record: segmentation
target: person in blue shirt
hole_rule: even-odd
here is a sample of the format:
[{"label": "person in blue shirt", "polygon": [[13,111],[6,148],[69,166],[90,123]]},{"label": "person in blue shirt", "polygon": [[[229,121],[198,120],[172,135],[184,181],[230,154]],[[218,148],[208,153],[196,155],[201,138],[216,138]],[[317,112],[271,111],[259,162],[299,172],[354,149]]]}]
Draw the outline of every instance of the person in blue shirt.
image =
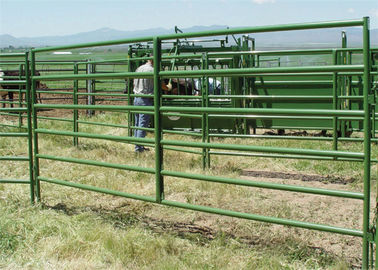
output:
[{"label": "person in blue shirt", "polygon": [[[134,86],[133,90],[134,94],[154,94],[154,83],[152,78],[139,78],[133,80]],[[135,123],[136,129],[134,129],[134,137],[140,138],[144,138],[146,135],[146,131],[138,128],[146,128],[149,126],[151,119],[151,115],[142,113],[135,113]],[[153,106],[153,97],[149,98],[145,97],[134,97],[134,106]],[[153,72],[153,60],[149,60],[143,65],[142,65],[136,69],[136,72]],[[141,145],[136,144],[135,147],[135,153],[141,153],[149,149]]]}]

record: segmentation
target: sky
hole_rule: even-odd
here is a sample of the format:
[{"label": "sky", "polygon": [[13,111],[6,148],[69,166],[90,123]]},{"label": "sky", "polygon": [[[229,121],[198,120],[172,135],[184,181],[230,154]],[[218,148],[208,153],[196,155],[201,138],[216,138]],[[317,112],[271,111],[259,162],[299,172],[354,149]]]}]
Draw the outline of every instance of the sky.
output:
[{"label": "sky", "polygon": [[271,25],[295,23],[360,19],[365,16],[370,16],[370,29],[378,29],[378,0],[132,0],[19,0],[0,0],[0,34],[7,34],[17,37],[61,36],[91,31],[106,27],[118,30],[128,31],[149,29],[160,27],[170,29],[177,25],[180,29],[198,25],[208,26],[213,25],[227,25],[231,27]]}]

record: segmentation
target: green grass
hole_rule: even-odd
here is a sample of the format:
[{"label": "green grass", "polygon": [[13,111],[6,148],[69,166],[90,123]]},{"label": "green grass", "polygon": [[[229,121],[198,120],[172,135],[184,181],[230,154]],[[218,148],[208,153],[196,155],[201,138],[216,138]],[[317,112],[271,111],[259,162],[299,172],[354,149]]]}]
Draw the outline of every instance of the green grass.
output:
[{"label": "green grass", "polygon": [[[0,268],[9,269],[346,269],[361,265],[361,239],[202,213],[148,203],[50,184],[42,183],[42,202],[33,206],[29,202],[29,187],[25,185],[0,184]],[[165,177],[166,199],[201,205],[211,206],[238,211],[360,229],[361,214],[358,201],[281,192]],[[323,188],[362,191],[362,163],[234,157],[213,156],[211,169],[202,171],[200,156],[172,151],[165,151],[164,169],[170,170],[237,178],[241,178],[243,170],[253,170],[326,175],[356,179],[353,183],[339,186],[295,180],[257,179],[263,181],[277,181],[305,186],[319,185]],[[60,179],[143,195],[154,196],[155,180],[153,175],[142,173],[45,160],[40,160],[41,176]],[[79,147],[72,147],[72,138],[49,135],[40,135],[39,145],[40,153],[154,168],[154,155],[137,157],[133,153],[133,146],[128,144],[81,138]],[[320,149],[331,149],[331,143],[299,141],[221,139],[223,143]],[[27,179],[27,164],[19,162],[0,162],[0,178],[14,177]],[[26,153],[25,139],[4,138],[0,141],[1,155],[21,155]],[[127,130],[89,125],[81,125],[80,130],[85,132],[127,136]],[[126,115],[117,113],[112,114],[106,113],[87,120],[120,124],[126,122]],[[72,130],[70,123],[63,122],[40,121],[39,128]],[[350,151],[362,151],[360,143],[341,143],[340,148]],[[186,136],[169,135],[173,140],[197,140]],[[375,164],[372,169],[372,183],[377,180]],[[377,146],[373,145],[373,157],[377,157]]]}]

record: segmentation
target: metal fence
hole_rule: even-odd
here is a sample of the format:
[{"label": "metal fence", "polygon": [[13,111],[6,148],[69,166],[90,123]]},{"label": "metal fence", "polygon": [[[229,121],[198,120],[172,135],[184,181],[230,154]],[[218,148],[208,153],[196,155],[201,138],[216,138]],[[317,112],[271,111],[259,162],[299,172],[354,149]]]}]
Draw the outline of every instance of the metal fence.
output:
[{"label": "metal fence", "polygon": [[[145,42],[152,42],[153,48],[154,72],[125,72],[32,76],[31,92],[32,102],[29,103],[33,129],[29,129],[29,142],[33,140],[33,151],[28,158],[34,162],[32,178],[30,180],[33,201],[35,195],[37,200],[41,199],[40,181],[44,182],[88,190],[171,206],[205,212],[252,220],[360,237],[363,241],[362,259],[364,270],[373,265],[373,257],[370,253],[374,250],[373,244],[376,240],[374,220],[370,221],[371,165],[371,150],[373,107],[374,102],[371,77],[372,71],[370,60],[369,34],[368,17],[360,20],[242,28],[193,33],[187,33],[82,44],[76,45],[33,49],[30,53],[30,74],[34,74],[36,63],[35,56],[41,53],[60,50]],[[336,64],[321,66],[286,67],[255,67],[219,69],[177,70],[162,70],[162,42],[166,40],[225,35],[338,27],[357,27],[361,27],[363,32],[363,64]],[[244,78],[270,74],[279,74],[288,75],[310,73],[322,75],[332,73],[333,99],[337,99],[337,77],[341,75],[350,75],[356,72],[362,73],[363,101],[363,108],[350,110],[336,106],[330,109],[308,109],[245,108],[231,107],[227,108],[209,107],[209,93],[206,87],[200,99],[199,107],[167,106],[162,103],[161,80],[165,78],[222,77],[235,77]],[[164,177],[172,177],[219,183],[331,196],[353,199],[363,201],[363,212],[361,216],[363,224],[361,229],[347,228],[240,212],[164,199]],[[254,181],[246,181],[224,177],[219,177],[168,170],[164,168],[164,152],[170,149],[195,153],[202,155],[205,167],[210,163],[210,154],[229,154],[238,155],[249,154],[269,157],[298,158],[358,162],[364,162],[364,192],[343,191]],[[219,143],[210,141],[210,121],[214,118],[218,119],[234,117],[240,119],[247,118],[251,116],[258,117],[280,116],[285,117],[327,117],[332,119],[333,125],[337,125],[339,118],[360,118],[363,123],[363,152],[339,151],[337,134],[332,135],[333,148],[329,150],[319,150],[296,148],[270,147]],[[153,95],[138,95],[153,98],[154,106],[112,105],[81,105],[76,102],[72,104],[37,104],[35,82],[67,80],[74,82],[74,89],[80,81],[111,79],[132,79],[135,78],[153,78],[155,91]],[[147,130],[154,132],[154,138],[137,138],[130,136],[105,135],[79,132],[77,122],[71,131],[65,131],[39,128],[38,111],[43,109],[85,110],[115,111],[129,113],[145,112],[153,115],[153,128]],[[38,144],[40,134],[49,134],[72,137],[76,143],[79,138],[92,138],[132,144],[147,144],[154,148],[155,162],[154,167],[141,167],[125,164],[117,164],[100,161],[48,155],[41,153]],[[149,196],[127,193],[59,179],[54,179],[43,176],[40,169],[40,160],[48,160],[133,171],[153,174],[155,178],[155,196]],[[162,120],[164,116],[193,116],[201,121],[201,142],[170,140],[166,135],[170,132],[163,129]],[[129,93],[129,100],[137,95]],[[129,125],[130,130],[137,128]]]}]

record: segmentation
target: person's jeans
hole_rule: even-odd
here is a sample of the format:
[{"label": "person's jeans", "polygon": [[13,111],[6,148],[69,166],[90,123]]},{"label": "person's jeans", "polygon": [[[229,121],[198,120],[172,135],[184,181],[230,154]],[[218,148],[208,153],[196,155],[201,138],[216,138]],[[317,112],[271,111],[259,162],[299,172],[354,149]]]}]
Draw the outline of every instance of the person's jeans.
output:
[{"label": "person's jeans", "polygon": [[[135,126],[137,127],[146,128],[150,125],[151,115],[147,114],[140,113],[136,113],[135,116]],[[137,97],[135,98],[134,99],[134,105],[137,106],[152,106],[153,104],[153,99],[149,98],[143,98]],[[134,128],[134,137],[140,138],[144,138],[146,136],[146,132],[147,131],[136,128],[135,130]],[[141,152],[145,150],[144,146],[140,145],[135,145],[135,151],[137,152]]]}]

